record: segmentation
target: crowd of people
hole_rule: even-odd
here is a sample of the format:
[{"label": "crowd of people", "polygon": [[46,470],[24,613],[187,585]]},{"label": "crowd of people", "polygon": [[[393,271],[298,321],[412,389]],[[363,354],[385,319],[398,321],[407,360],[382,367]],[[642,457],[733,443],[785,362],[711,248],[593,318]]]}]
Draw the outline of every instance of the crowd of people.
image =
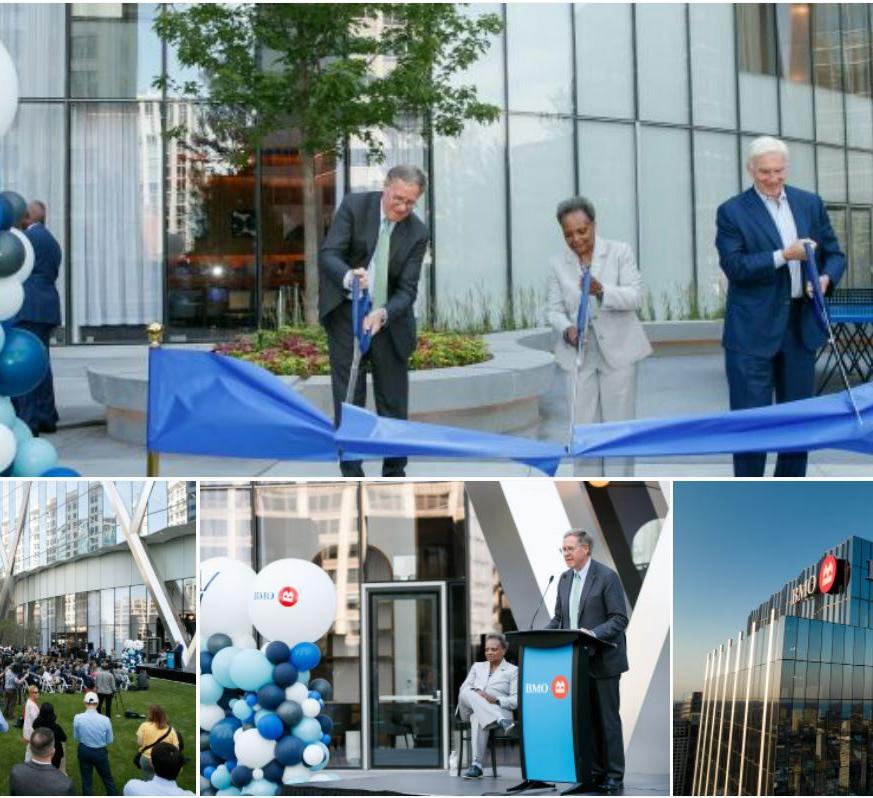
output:
[{"label": "crowd of people", "polygon": [[[74,783],[66,771],[65,744],[75,744],[83,795],[93,795],[94,770],[101,780],[106,795],[119,795],[110,764],[109,749],[113,742],[112,705],[114,696],[131,688],[135,681],[137,689],[149,689],[149,676],[143,668],[136,674],[128,673],[108,652],[101,650],[84,659],[76,652],[53,650],[43,654],[34,649],[16,650],[0,647],[0,664],[3,673],[4,703],[0,718],[0,733],[11,733],[10,726],[20,726],[24,748],[23,761],[9,768],[9,795],[75,795]],[[123,795],[193,795],[177,786],[176,780],[184,763],[181,734],[173,727],[164,708],[154,703],[136,732],[137,753],[136,762],[141,771],[141,778],[128,780],[123,789]],[[50,695],[58,693],[82,694],[83,707],[66,730],[58,720]]]}]

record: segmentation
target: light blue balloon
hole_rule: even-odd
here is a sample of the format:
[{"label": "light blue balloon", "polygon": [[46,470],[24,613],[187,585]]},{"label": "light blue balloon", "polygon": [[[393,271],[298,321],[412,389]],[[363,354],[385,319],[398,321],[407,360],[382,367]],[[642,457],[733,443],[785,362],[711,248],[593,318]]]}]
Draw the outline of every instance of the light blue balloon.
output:
[{"label": "light blue balloon", "polygon": [[37,477],[56,466],[58,461],[57,453],[53,445],[43,438],[33,438],[20,444],[16,451],[16,456],[13,462],[13,476],[24,477]]},{"label": "light blue balloon", "polygon": [[[257,649],[243,649],[234,658],[230,668],[230,677],[240,689],[255,691],[272,680],[273,666],[262,652]],[[214,661],[213,659],[213,674],[214,672]]]},{"label": "light blue balloon", "polygon": [[230,668],[236,656],[242,650],[233,646],[229,646],[220,650],[213,658],[211,665],[211,672],[217,682],[225,688],[235,688],[239,686],[233,680],[230,673]]},{"label": "light blue balloon", "polygon": [[[10,398],[6,397],[0,397],[0,425],[11,428],[16,418],[16,413]],[[0,326],[0,349],[2,349],[2,342],[4,339],[4,334]]]},{"label": "light blue balloon", "polygon": [[224,790],[232,785],[230,773],[226,765],[223,764],[218,766],[211,776],[210,781],[215,788],[219,790]]},{"label": "light blue balloon", "polygon": [[201,703],[208,704],[215,704],[221,699],[224,689],[218,682],[212,674],[205,674],[200,676]]},{"label": "light blue balloon", "polygon": [[254,779],[242,789],[242,795],[261,796],[270,796],[277,795],[279,791],[279,785],[264,779]]},{"label": "light blue balloon", "polygon": [[33,435],[29,426],[19,418],[15,418],[12,424],[11,429],[16,441],[16,446],[19,447],[26,441],[33,439]]},{"label": "light blue balloon", "polygon": [[292,730],[293,735],[305,743],[313,743],[321,740],[322,732],[320,723],[314,718],[308,717],[304,717]]},{"label": "light blue balloon", "polygon": [[310,671],[298,671],[298,677],[297,681],[304,684],[308,686],[308,683],[310,679]]},{"label": "light blue balloon", "polygon": [[244,700],[237,700],[234,704],[231,710],[234,716],[244,723],[250,722],[254,713],[251,707]]},{"label": "light blue balloon", "polygon": [[218,790],[215,794],[217,796],[239,796],[243,794],[238,787],[232,786],[222,789]]}]

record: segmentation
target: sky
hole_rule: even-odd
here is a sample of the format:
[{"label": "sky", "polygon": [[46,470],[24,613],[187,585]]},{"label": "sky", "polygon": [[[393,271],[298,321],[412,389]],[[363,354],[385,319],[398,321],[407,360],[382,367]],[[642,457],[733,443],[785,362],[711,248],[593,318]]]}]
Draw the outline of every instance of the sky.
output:
[{"label": "sky", "polygon": [[807,566],[817,562],[827,549],[853,535],[873,540],[873,482],[802,481],[780,482],[770,480],[743,482],[674,482],[674,590],[673,609],[674,631],[673,655],[674,701],[693,690],[702,690],[706,653],[745,630],[748,614]]}]

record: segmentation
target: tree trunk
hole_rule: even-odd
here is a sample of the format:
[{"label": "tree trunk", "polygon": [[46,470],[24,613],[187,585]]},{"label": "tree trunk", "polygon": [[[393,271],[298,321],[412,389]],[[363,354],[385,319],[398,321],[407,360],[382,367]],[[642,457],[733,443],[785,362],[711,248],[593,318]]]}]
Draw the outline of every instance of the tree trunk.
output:
[{"label": "tree trunk", "polygon": [[304,275],[305,282],[304,299],[304,308],[305,320],[308,325],[318,324],[317,302],[318,298],[318,260],[319,238],[319,200],[316,184],[316,166],[315,157],[313,153],[301,149],[303,178],[304,230],[304,256],[305,260]]}]

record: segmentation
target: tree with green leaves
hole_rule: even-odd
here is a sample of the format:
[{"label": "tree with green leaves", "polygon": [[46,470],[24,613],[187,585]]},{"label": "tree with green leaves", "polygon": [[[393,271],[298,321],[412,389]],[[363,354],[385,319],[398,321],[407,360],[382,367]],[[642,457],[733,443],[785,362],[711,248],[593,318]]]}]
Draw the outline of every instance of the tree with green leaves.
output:
[{"label": "tree with green leaves", "polygon": [[[317,322],[318,207],[316,197],[316,156],[340,154],[349,138],[356,137],[366,144],[370,158],[377,161],[384,157],[377,131],[417,120],[423,133],[457,137],[468,120],[488,124],[499,118],[499,107],[479,101],[475,87],[458,83],[454,77],[475,62],[490,46],[491,37],[503,29],[498,15],[469,16],[454,4],[255,3],[251,4],[199,4],[180,11],[168,5],[154,24],[160,38],[175,47],[181,65],[201,70],[210,107],[210,127],[225,156],[245,159],[270,133],[290,127],[299,131],[304,197],[305,316],[308,323]],[[196,96],[201,89],[192,83],[172,86],[184,96]],[[164,75],[155,82],[159,86],[169,85],[170,79]],[[175,129],[170,134],[181,138],[185,132]]]}]

